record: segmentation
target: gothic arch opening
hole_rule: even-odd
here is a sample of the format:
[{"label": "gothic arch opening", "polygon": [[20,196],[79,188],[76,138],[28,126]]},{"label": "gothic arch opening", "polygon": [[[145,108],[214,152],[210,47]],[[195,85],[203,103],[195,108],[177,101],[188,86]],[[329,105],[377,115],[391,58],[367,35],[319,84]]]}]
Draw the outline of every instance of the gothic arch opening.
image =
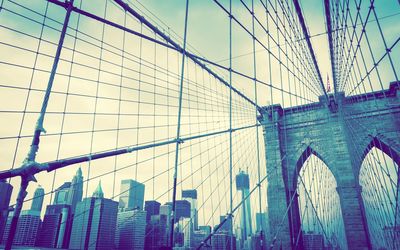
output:
[{"label": "gothic arch opening", "polygon": [[399,155],[387,145],[375,138],[374,138],[365,151],[365,156],[360,169],[359,178],[360,185],[362,186],[362,194],[368,226],[370,233],[371,241],[373,249],[400,249],[400,221],[399,185]]},{"label": "gothic arch opening", "polygon": [[311,244],[320,244],[317,248],[324,244],[327,248],[331,247],[334,249],[347,249],[346,237],[344,227],[339,196],[336,189],[337,185],[335,178],[331,171],[317,153],[308,147],[297,164],[295,188],[298,195],[297,201],[299,213],[301,231],[302,239],[296,239],[296,246],[302,240],[304,248],[312,247]]}]

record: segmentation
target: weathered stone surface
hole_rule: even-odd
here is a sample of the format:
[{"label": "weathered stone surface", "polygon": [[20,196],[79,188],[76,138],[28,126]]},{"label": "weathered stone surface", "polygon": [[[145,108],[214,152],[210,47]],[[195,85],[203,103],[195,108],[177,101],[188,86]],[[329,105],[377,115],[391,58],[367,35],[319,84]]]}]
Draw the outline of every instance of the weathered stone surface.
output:
[{"label": "weathered stone surface", "polygon": [[[315,153],[328,167],[332,171],[337,183],[337,188],[340,199],[348,246],[349,249],[371,249],[367,223],[358,178],[361,165],[364,158],[373,146],[377,146],[399,163],[400,141],[400,120],[399,83],[392,83],[389,90],[356,96],[346,97],[340,92],[336,97],[337,111],[329,108],[324,98],[320,98],[320,102],[298,107],[283,109],[278,105],[265,107],[263,115],[260,119],[264,130],[265,151],[268,176],[268,208],[270,229],[269,242],[274,242],[274,236],[278,235],[275,244],[283,249],[289,249],[293,247],[291,240],[297,235],[300,227],[300,222],[297,203],[297,196],[290,190],[296,190],[298,172],[311,153]],[[286,208],[292,203],[291,209]],[[286,215],[285,221],[281,219]]]}]

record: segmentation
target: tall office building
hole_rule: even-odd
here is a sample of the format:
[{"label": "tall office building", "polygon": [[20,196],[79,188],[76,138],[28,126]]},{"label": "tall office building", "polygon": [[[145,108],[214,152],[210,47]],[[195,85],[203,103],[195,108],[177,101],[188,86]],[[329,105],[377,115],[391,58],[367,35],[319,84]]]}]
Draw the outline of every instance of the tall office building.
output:
[{"label": "tall office building", "polygon": [[8,183],[4,180],[0,180],[0,230],[0,244],[1,242],[6,225],[9,211],[9,205],[13,187]]},{"label": "tall office building", "polygon": [[210,234],[211,232],[211,226],[205,225],[207,226],[199,226],[199,231],[202,231],[206,233],[206,234]]},{"label": "tall office building", "polygon": [[165,204],[160,206],[160,215],[165,215],[166,217],[167,223],[166,228],[167,226],[167,247],[169,244],[170,235],[171,219],[172,207],[169,205],[167,204]]},{"label": "tall office building", "polygon": [[55,195],[54,196],[53,204],[69,204],[69,202],[68,198],[71,185],[71,182],[65,182],[58,188],[54,191]]},{"label": "tall office building", "polygon": [[189,202],[191,206],[191,215],[193,227],[193,230],[197,230],[198,228],[198,223],[197,204],[197,190],[193,189],[191,190],[182,190],[182,199],[185,200],[189,201]]},{"label": "tall office building", "polygon": [[160,210],[159,213],[163,215],[166,215],[169,219],[171,216],[172,208],[168,203],[160,206]]},{"label": "tall office building", "polygon": [[72,180],[68,193],[68,200],[67,204],[71,205],[71,213],[74,215],[77,204],[82,201],[83,193],[83,179],[82,172],[81,168],[79,168],[76,173]]},{"label": "tall office building", "polygon": [[162,215],[155,215],[151,216],[150,220],[147,224],[146,227],[145,248],[146,249],[160,249],[160,248],[168,246],[168,232],[169,228],[167,227],[168,223],[166,215],[160,214]]},{"label": "tall office building", "polygon": [[247,248],[249,249],[266,250],[268,245],[267,246],[266,237],[263,231],[258,231],[251,237],[250,246]]},{"label": "tall office building", "polygon": [[[203,242],[206,237],[211,233],[211,226],[199,226],[199,230],[194,232],[194,237],[195,245],[198,246]],[[211,248],[211,238],[204,243],[202,250],[203,248],[206,249]]]},{"label": "tall office building", "polygon": [[216,233],[215,235],[214,233],[211,239],[211,245],[213,250],[226,250],[231,249],[231,240],[232,242],[232,246],[234,250],[236,250],[236,239],[233,235],[229,235],[225,233]]},{"label": "tall office building", "polygon": [[[228,234],[232,234],[233,229],[232,218],[230,215],[226,220],[224,224],[221,225],[218,231],[219,232],[223,232]],[[220,216],[220,224],[225,220],[226,216]]]},{"label": "tall office building", "polygon": [[[196,249],[204,240],[208,235],[207,233],[201,230],[198,230],[193,232],[193,244]],[[205,247],[210,246],[209,242],[206,242],[208,244],[204,244],[202,248],[200,249],[208,249]]]},{"label": "tall office building", "polygon": [[182,217],[179,221],[178,223],[179,223],[180,232],[183,233],[183,246],[189,249],[192,247],[194,247],[194,233],[192,220],[190,218],[186,218]]},{"label": "tall office building", "polygon": [[39,215],[42,209],[44,197],[44,189],[39,185],[36,190],[35,189],[34,195],[31,206],[31,211],[39,211]]},{"label": "tall office building", "polygon": [[37,235],[41,221],[40,220],[40,211],[32,210],[24,210],[23,212],[22,210],[18,220],[15,236],[13,243],[14,244],[16,245],[33,246],[35,245]]},{"label": "tall office building", "polygon": [[[186,218],[190,218],[191,216],[191,205],[189,201],[185,200],[176,200],[175,209],[175,222],[178,222],[182,217]],[[166,204],[172,207],[172,202],[167,202]]]},{"label": "tall office building", "polygon": [[115,244],[118,249],[132,249],[139,250],[144,249],[145,242],[146,218],[146,211],[135,209],[131,210],[127,210],[118,212],[117,227],[115,234],[116,238],[115,239]]},{"label": "tall office building", "polygon": [[119,205],[121,208],[128,209],[135,209],[137,208],[143,210],[144,197],[145,189],[145,185],[136,181],[129,179],[125,180],[121,180],[121,193],[119,201]]},{"label": "tall office building", "polygon": [[[266,241],[268,237],[267,237],[270,233],[269,226],[268,215],[265,211],[264,213],[256,213],[256,224],[257,230],[255,230],[259,233],[259,237],[263,240],[263,244],[266,246],[270,243]],[[262,235],[261,233],[262,230]]]},{"label": "tall office building", "polygon": [[245,199],[249,194],[249,175],[243,171],[240,171],[238,175],[236,177],[236,186],[237,190],[241,192],[242,203],[241,208],[241,234],[240,236],[242,244],[248,237],[252,235],[252,227],[251,214],[250,199]]},{"label": "tall office building", "polygon": [[147,212],[146,217],[146,223],[148,223],[153,215],[158,215],[160,212],[160,203],[154,200],[150,200],[152,201],[145,201],[145,211]]},{"label": "tall office building", "polygon": [[85,199],[77,204],[74,217],[69,247],[71,249],[114,249],[115,232],[118,209],[118,203],[110,199],[105,199],[100,182],[92,196]]},{"label": "tall office building", "polygon": [[260,213],[257,212],[256,215],[256,231],[260,232],[261,230],[265,233],[268,229],[267,230],[268,220],[267,214],[266,212]]},{"label": "tall office building", "polygon": [[37,238],[36,245],[41,247],[54,248],[68,248],[69,240],[69,235],[72,223],[71,218],[71,206],[67,204],[57,204],[55,205],[47,205],[46,211],[42,225]]},{"label": "tall office building", "polygon": [[[157,249],[156,246],[160,247],[161,245],[157,242],[159,242],[159,224],[159,220],[160,216],[158,216],[160,211],[160,203],[154,200],[150,200],[152,201],[145,201],[146,221],[146,228],[145,245],[145,249]],[[166,215],[162,215],[164,216],[162,217],[166,219]],[[157,220],[156,218],[158,218],[158,222]]]},{"label": "tall office building", "polygon": [[13,216],[14,210],[11,210],[8,215],[8,216],[4,230],[3,235],[1,241],[2,244],[6,244],[8,237],[11,225],[11,223]]}]

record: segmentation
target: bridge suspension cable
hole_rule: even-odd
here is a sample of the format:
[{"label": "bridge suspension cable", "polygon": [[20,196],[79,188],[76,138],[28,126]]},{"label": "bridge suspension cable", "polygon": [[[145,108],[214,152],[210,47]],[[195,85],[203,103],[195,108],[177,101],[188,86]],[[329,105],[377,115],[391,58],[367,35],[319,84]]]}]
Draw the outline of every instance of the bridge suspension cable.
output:
[{"label": "bridge suspension cable", "polygon": [[[76,224],[100,208],[102,204],[91,205],[86,199],[104,199],[125,211],[146,210],[145,200],[163,206],[156,217],[144,218],[144,237],[139,248],[183,245],[198,248],[214,244],[219,237],[231,250],[237,240],[242,249],[258,239],[263,248],[277,249],[287,240],[294,249],[304,246],[309,235],[317,235],[328,245],[347,247],[336,177],[319,154],[313,143],[305,141],[289,149],[290,136],[286,129],[293,125],[285,117],[297,112],[304,114],[332,101],[325,88],[321,73],[325,65],[318,43],[311,43],[311,38],[320,36],[309,28],[307,11],[297,0],[205,1],[200,4],[208,13],[200,13],[198,3],[186,1],[185,6],[144,4],[130,0],[74,1],[48,0],[35,4],[28,1],[0,0],[0,116],[6,126],[0,130],[1,160],[0,179],[19,188],[19,194],[12,194],[14,213],[8,231],[6,249],[17,243],[18,219],[26,214],[28,202],[36,203],[38,196],[31,197],[37,181],[45,190],[42,196],[44,205],[57,205],[61,188],[77,178],[74,172],[81,173],[81,195],[84,200],[60,226],[73,227],[74,234],[69,243],[78,248],[95,247],[98,241],[82,240],[86,225]],[[325,113],[328,123],[333,120],[330,112],[338,111],[337,118],[343,121],[341,128],[331,128],[332,134],[347,129],[349,147],[360,141],[357,120],[349,111],[341,109],[338,97],[343,91],[346,96],[345,101],[373,100],[376,108],[384,112],[392,107],[379,107],[378,99],[392,94],[386,85],[391,78],[399,88],[396,56],[400,37],[389,34],[382,22],[395,14],[380,17],[380,3],[373,1],[325,1],[320,3],[324,9],[333,82],[338,109]],[[370,142],[365,152],[352,159],[353,166],[361,165],[357,178],[364,191],[360,195],[364,202],[368,228],[373,246],[391,247],[396,245],[399,212],[398,185],[399,181],[398,152],[388,145],[395,145],[377,132],[371,131]],[[278,218],[268,218],[268,200],[274,195],[272,187],[287,187],[287,194],[279,200],[285,208]],[[124,203],[124,197],[138,190],[137,183],[143,185],[143,199],[134,207]],[[292,180],[287,172],[295,160],[291,153],[301,155],[301,166],[296,166],[297,178]],[[135,211],[125,217],[125,226],[142,215]],[[161,241],[154,238],[162,222],[165,227]],[[186,202],[190,203],[190,214],[180,214]],[[137,184],[124,189],[123,179]],[[174,13],[174,20],[166,20],[165,12]],[[124,244],[117,238],[112,246]],[[304,131],[304,136],[308,138],[313,131]],[[116,221],[116,232],[123,226]],[[42,237],[41,231],[37,229],[37,238]],[[248,184],[239,183],[242,177]],[[195,21],[201,16],[202,22]]]}]

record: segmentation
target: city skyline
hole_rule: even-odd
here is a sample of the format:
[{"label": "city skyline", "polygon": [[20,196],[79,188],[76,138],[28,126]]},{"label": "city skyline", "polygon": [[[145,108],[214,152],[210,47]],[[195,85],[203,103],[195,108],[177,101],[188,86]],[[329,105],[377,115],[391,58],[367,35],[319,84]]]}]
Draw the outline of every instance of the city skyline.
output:
[{"label": "city skyline", "polygon": [[[46,191],[39,186],[33,196],[31,208],[22,212],[21,216],[22,220],[18,224],[16,239],[14,241],[15,245],[62,248],[83,249],[94,247],[96,250],[100,244],[108,249],[116,247],[118,249],[155,249],[168,246],[169,242],[169,229],[172,205],[169,201],[163,205],[153,200],[145,201],[143,207],[137,206],[127,206],[127,204],[135,204],[143,198],[145,188],[143,184],[130,179],[122,180],[121,183],[126,183],[129,187],[121,185],[121,194],[128,194],[117,202],[106,198],[100,181],[90,197],[79,200],[69,198],[73,194],[78,197],[82,197],[81,185],[84,181],[80,167],[72,180],[61,185],[55,191],[53,203],[46,206],[43,222],[40,215],[42,211],[43,197]],[[175,227],[176,233],[174,245],[185,247],[197,247],[211,232],[211,225],[194,226],[197,219],[197,208],[191,208],[197,198],[197,190],[182,190],[182,200],[177,200]],[[220,215],[221,227],[215,232],[220,237],[226,237],[230,238],[235,227],[231,222],[224,222],[225,216]],[[209,243],[213,246],[226,244],[216,239]],[[108,236],[101,242],[97,242],[96,238],[103,237]],[[6,226],[9,231],[11,212]],[[132,195],[139,190],[140,196]],[[3,237],[3,244],[7,237],[6,233]],[[242,175],[246,172],[240,171],[238,175]],[[75,203],[76,211],[72,208]],[[101,215],[105,212],[109,215]],[[110,228],[110,224],[116,226]]]}]

